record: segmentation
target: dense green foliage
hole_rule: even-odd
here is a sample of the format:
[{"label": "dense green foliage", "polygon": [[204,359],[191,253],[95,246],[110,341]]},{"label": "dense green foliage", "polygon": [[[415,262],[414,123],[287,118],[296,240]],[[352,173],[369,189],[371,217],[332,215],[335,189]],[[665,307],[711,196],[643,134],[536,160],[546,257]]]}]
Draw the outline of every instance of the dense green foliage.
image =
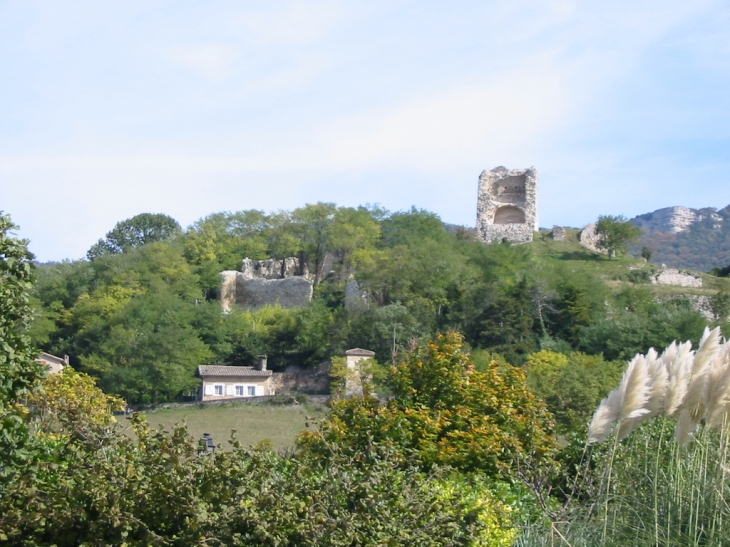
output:
[{"label": "dense green foliage", "polygon": [[317,461],[279,456],[265,447],[251,451],[234,442],[233,450],[201,455],[200,448],[181,426],[170,432],[152,431],[141,421],[134,424],[137,442],[115,432],[57,443],[50,455],[46,474],[24,478],[0,503],[0,537],[5,545],[34,546],[120,545],[137,546],[161,545],[292,546],[409,545],[470,545],[485,524],[468,516],[474,504],[455,489],[443,489],[449,478],[433,479],[415,470],[394,465],[393,456],[374,447],[356,462],[338,455],[335,449],[325,467]]},{"label": "dense green foliage", "polygon": [[0,214],[0,498],[6,486],[15,478],[17,471],[31,463],[35,448],[24,418],[26,411],[20,403],[21,398],[27,396],[45,374],[43,367],[35,363],[36,352],[26,331],[32,316],[28,293],[33,280],[32,256],[27,249],[26,242],[13,236],[13,230],[17,228],[7,216]]},{"label": "dense green foliage", "polygon": [[[380,363],[392,363],[413,344],[450,329],[462,332],[468,345],[499,353],[512,365],[522,365],[529,354],[544,349],[602,354],[608,359],[624,359],[649,345],[663,346],[675,338],[698,339],[705,320],[680,298],[660,306],[650,288],[638,289],[648,278],[648,265],[630,258],[608,259],[567,242],[555,242],[542,236],[528,245],[484,244],[471,240],[467,232],[450,233],[435,214],[415,209],[393,214],[376,207],[345,208],[322,202],[291,211],[268,214],[254,210],[209,215],[182,232],[175,231],[172,219],[162,241],[157,236],[118,247],[120,252],[98,254],[93,259],[41,266],[38,270],[39,281],[33,295],[36,317],[30,331],[36,344],[55,355],[69,354],[74,366],[99,378],[101,387],[132,402],[150,402],[192,397],[196,389],[195,370],[199,364],[252,365],[257,354],[267,354],[274,370],[290,365],[313,366],[354,346],[372,349]],[[242,258],[282,258],[296,255],[315,281],[314,301],[300,309],[265,308],[257,311],[222,314],[216,298],[220,271],[239,268]],[[358,304],[345,309],[345,286],[354,278],[366,295]],[[139,229],[140,220],[156,220],[159,215],[140,215],[118,225]]]},{"label": "dense green foliage", "polygon": [[558,430],[565,433],[584,430],[599,403],[615,385],[620,377],[624,367],[624,361],[605,361],[601,355],[592,356],[577,352],[571,352],[567,355],[548,350],[543,350],[529,356],[526,364],[528,383],[534,394],[544,401],[556,420]]}]

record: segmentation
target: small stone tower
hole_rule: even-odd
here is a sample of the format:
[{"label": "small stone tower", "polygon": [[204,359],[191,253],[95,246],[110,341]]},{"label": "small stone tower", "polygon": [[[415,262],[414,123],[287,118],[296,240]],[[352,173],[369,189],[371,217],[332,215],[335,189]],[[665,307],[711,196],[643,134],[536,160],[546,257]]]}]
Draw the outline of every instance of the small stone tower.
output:
[{"label": "small stone tower", "polygon": [[499,242],[503,239],[513,243],[525,243],[533,240],[533,232],[539,230],[537,204],[539,175],[535,168],[516,170],[509,170],[501,166],[488,171],[484,169],[479,178],[479,183],[476,226],[479,239],[487,243]]}]

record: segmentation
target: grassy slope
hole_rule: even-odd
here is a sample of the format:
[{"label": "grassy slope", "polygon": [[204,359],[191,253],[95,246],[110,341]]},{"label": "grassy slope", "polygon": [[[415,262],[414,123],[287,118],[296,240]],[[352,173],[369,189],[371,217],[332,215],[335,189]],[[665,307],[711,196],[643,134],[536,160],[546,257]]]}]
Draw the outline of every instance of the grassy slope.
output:
[{"label": "grassy slope", "polygon": [[[651,273],[659,270],[655,264],[647,263],[644,259],[625,256],[610,260],[604,255],[590,251],[578,243],[576,230],[567,230],[567,241],[554,241],[548,232],[535,233],[535,242],[529,244],[539,262],[546,264],[559,265],[579,274],[583,273],[600,277],[614,291],[618,291],[622,287],[633,284],[625,279],[627,274],[644,271]],[[730,291],[730,279],[716,277],[700,272],[693,272],[702,276],[703,288],[692,288],[641,283],[640,286],[652,290],[657,296],[701,295],[711,295],[723,288]]]},{"label": "grassy slope", "polygon": [[191,435],[195,438],[200,438],[204,432],[211,433],[216,444],[225,447],[231,435],[231,430],[236,430],[236,436],[244,446],[254,445],[265,439],[269,439],[277,450],[293,446],[296,436],[305,429],[308,417],[318,418],[323,416],[326,411],[325,407],[317,405],[304,405],[282,406],[246,404],[248,405],[235,405],[175,408],[158,410],[146,413],[147,420],[154,427],[162,426],[169,430],[175,424],[185,422]]}]

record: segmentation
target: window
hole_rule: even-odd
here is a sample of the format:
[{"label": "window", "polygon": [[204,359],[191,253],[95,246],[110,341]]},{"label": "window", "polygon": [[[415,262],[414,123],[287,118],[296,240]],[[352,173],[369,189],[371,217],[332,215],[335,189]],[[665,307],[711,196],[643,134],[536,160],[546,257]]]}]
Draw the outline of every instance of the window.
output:
[{"label": "window", "polygon": [[237,385],[239,386],[235,386],[235,395],[238,396],[244,396],[244,386]]},{"label": "window", "polygon": [[250,396],[254,396],[256,395],[255,390],[255,386],[247,386],[248,388],[248,395]]},{"label": "window", "polygon": [[214,394],[217,395],[222,396],[224,393],[223,389],[223,385],[215,385],[214,388]]}]

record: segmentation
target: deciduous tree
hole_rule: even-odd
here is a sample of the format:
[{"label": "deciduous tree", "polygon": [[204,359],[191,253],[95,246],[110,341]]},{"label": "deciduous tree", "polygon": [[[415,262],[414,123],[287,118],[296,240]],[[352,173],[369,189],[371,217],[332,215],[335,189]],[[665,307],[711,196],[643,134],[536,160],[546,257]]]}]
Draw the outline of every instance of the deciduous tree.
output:
[{"label": "deciduous tree", "polygon": [[634,241],[638,240],[641,234],[640,228],[621,215],[614,216],[610,215],[600,215],[596,227],[596,233],[598,236],[597,246],[608,251],[609,258],[613,258],[620,252],[625,251],[627,244]]},{"label": "deciduous tree", "polygon": [[87,256],[90,260],[106,254],[115,254],[122,253],[149,243],[168,239],[181,232],[181,228],[178,222],[169,216],[161,214],[142,213],[131,218],[117,223],[113,229],[106,234],[105,238],[101,239],[88,250]]}]

